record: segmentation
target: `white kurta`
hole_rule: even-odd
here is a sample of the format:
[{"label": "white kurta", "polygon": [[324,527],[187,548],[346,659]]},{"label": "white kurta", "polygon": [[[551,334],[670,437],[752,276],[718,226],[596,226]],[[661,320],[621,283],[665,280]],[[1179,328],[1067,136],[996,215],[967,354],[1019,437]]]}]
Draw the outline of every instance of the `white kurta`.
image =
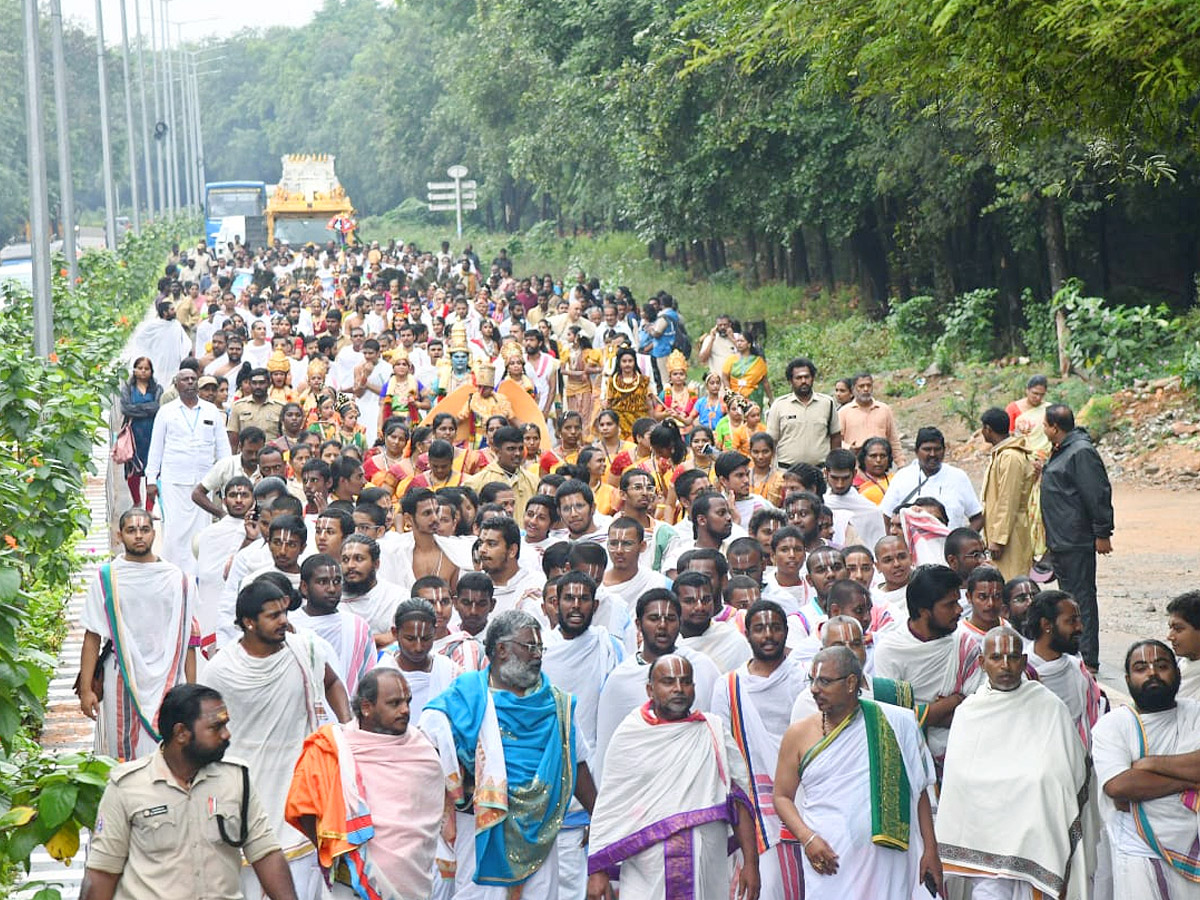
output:
[{"label": "white kurta", "polygon": [[844,900],[860,898],[875,900],[908,900],[918,885],[919,862],[924,848],[918,825],[918,805],[922,793],[935,782],[934,769],[913,712],[886,704],[879,704],[899,743],[909,781],[911,799],[909,846],[907,853],[877,846],[871,840],[871,782],[866,730],[862,713],[855,713],[855,720],[822,752],[806,766],[801,774],[802,797],[799,810],[804,823],[821,835],[838,855],[838,871],[833,875],[816,873],[806,856],[803,861],[805,900]]},{"label": "white kurta", "polygon": [[366,593],[357,597],[351,597],[344,594],[340,605],[341,609],[358,616],[367,622],[373,634],[390,633],[394,623],[395,610],[402,601],[408,598],[408,594],[398,586],[387,582],[377,580],[375,585]]},{"label": "white kurta", "polygon": [[365,621],[349,612],[339,609],[328,615],[310,616],[302,608],[288,613],[289,623],[296,628],[311,631],[323,639],[334,649],[337,659],[330,661],[350,696],[354,695],[361,677],[375,666],[376,653],[373,637]]},{"label": "white kurta", "polygon": [[[724,900],[730,896],[731,869],[727,856],[731,825],[721,817],[694,826],[683,818],[725,806],[735,789],[747,794],[748,771],[725,721],[708,713],[699,721],[648,723],[640,708],[628,714],[614,734],[609,759],[593,813],[589,849],[589,867],[595,869],[599,860],[615,857],[620,870],[620,885],[622,897],[643,898],[681,896],[674,875],[668,877],[667,860],[670,856],[673,869],[686,866],[691,875],[691,896],[699,900]],[[633,854],[606,850],[619,842],[633,842],[634,846],[647,845]],[[655,826],[669,833],[665,841],[647,830]]]},{"label": "white kurta", "polygon": [[[903,624],[878,634],[875,642],[874,673],[880,677],[910,682],[917,702],[927,703],[956,692],[971,695],[981,682],[982,672],[979,666],[979,648],[958,632],[929,641],[923,641],[916,637],[907,625]],[[931,727],[925,729],[929,748],[936,759],[944,755],[948,732],[947,727]]]},{"label": "white kurta", "polygon": [[576,700],[575,719],[577,728],[591,747],[596,744],[599,707],[601,691],[610,674],[625,658],[624,645],[601,626],[593,625],[584,634],[569,640],[563,638],[558,630],[548,637],[542,663],[542,671],[554,686],[573,695]]},{"label": "white kurta", "polygon": [[681,636],[678,641],[679,646],[696,650],[705,654],[716,664],[721,673],[729,672],[746,663],[751,656],[750,644],[732,623],[712,621],[703,634],[685,638]]},{"label": "white kurta", "polygon": [[195,406],[188,407],[179,399],[165,404],[155,418],[147,460],[146,475],[148,483],[157,483],[163,524],[161,555],[191,576],[196,574],[196,559],[192,552],[193,538],[212,521],[211,516],[192,501],[191,492],[213,465],[231,454],[224,416],[214,405],[198,398]]},{"label": "white kurta", "polygon": [[200,531],[196,541],[196,559],[198,584],[196,610],[202,641],[207,642],[214,641],[218,627],[221,599],[225,586],[225,566],[240,547],[245,537],[245,524],[243,520],[228,515]]},{"label": "white kurta", "polygon": [[429,700],[446,690],[450,685],[464,670],[446,655],[434,654],[430,657],[432,665],[428,672],[410,671],[401,670],[395,658],[395,651],[388,651],[380,656],[378,664],[379,668],[390,668],[401,672],[409,686],[412,698],[410,702],[410,722],[416,722],[419,718]]}]

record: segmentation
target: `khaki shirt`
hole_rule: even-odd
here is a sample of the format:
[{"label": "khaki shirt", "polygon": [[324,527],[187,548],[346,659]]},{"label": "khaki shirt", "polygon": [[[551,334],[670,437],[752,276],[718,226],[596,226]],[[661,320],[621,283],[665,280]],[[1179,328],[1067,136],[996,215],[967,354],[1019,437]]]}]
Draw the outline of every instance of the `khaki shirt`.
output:
[{"label": "khaki shirt", "polygon": [[523,467],[518,467],[515,473],[509,474],[496,462],[492,462],[473,476],[469,485],[477,492],[485,485],[491,482],[503,482],[509,485],[513,490],[516,502],[514,517],[518,522],[522,520],[527,501],[537,493],[537,483],[531,474]]},{"label": "khaki shirt", "polygon": [[269,398],[261,404],[249,396],[237,401],[232,405],[226,430],[236,434],[248,426],[257,426],[265,432],[268,443],[281,435],[280,416],[284,405],[278,401]]},{"label": "khaki shirt", "polygon": [[242,857],[252,864],[281,847],[252,786],[248,800],[246,842],[240,850],[227,844],[219,834],[217,815],[224,817],[226,834],[235,841],[241,838],[242,766],[224,761],[206,765],[197,774],[189,791],[180,785],[170,771],[160,750],[147,757],[115,767],[110,773],[91,838],[87,868],[120,876],[113,900],[232,900],[242,897],[240,878]]},{"label": "khaki shirt", "polygon": [[830,436],[841,432],[836,402],[831,396],[814,392],[806,405],[792,392],[777,399],[771,406],[767,419],[767,430],[776,441],[776,460],[781,469],[803,462],[822,466],[831,448]]}]

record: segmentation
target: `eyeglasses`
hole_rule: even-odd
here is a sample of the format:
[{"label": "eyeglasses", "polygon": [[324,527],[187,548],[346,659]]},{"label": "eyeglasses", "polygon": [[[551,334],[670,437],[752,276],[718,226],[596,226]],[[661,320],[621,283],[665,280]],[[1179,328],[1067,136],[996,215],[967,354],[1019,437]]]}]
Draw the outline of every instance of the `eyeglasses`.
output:
[{"label": "eyeglasses", "polygon": [[525,648],[527,654],[540,656],[544,653],[544,648],[543,644],[539,643],[524,642],[513,640],[507,640],[502,642]]},{"label": "eyeglasses", "polygon": [[985,550],[979,550],[964,554],[965,557],[976,560],[984,560],[991,559],[991,554],[989,550],[983,549]]},{"label": "eyeglasses", "polygon": [[830,678],[822,676],[813,679],[813,683],[819,688],[823,690],[828,688],[838,682],[845,680],[852,676],[848,675],[835,678]]}]

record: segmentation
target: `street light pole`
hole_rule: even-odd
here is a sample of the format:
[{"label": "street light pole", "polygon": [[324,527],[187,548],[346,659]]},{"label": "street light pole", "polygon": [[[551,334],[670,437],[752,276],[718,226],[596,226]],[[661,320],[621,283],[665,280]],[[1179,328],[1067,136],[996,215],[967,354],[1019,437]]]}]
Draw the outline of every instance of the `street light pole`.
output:
[{"label": "street light pole", "polygon": [[199,77],[195,60],[193,56],[191,70],[192,75],[191,82],[193,101],[193,107],[195,114],[195,133],[198,167],[198,175],[201,194],[201,203],[204,199],[203,191],[207,180],[204,154],[199,87]]},{"label": "street light pole", "polygon": [[28,169],[29,177],[31,244],[34,308],[34,351],[40,356],[47,357],[53,349],[53,329],[50,257],[48,191],[43,144],[42,121],[42,104],[39,73],[38,32],[39,26],[37,0],[23,0],[23,13],[25,36],[24,58],[25,66]]},{"label": "street light pole", "polygon": [[138,83],[140,99],[140,113],[146,197],[148,217],[153,218],[156,207],[150,145],[150,132],[148,123],[145,84],[146,71],[144,62],[139,0],[134,0],[135,12],[135,32],[137,44],[137,57]]},{"label": "street light pole", "polygon": [[134,232],[141,234],[141,220],[137,170],[137,145],[135,137],[132,96],[132,86],[129,61],[129,46],[126,7],[126,0],[118,0],[120,7],[120,13],[122,44],[122,62],[124,85],[124,98],[127,139],[127,150],[131,190],[132,220]]},{"label": "street light pole", "polygon": [[165,72],[164,83],[168,129],[167,137],[171,175],[171,188],[174,208],[178,211],[186,202],[186,197],[181,197],[182,189],[179,179],[178,142],[176,138],[177,128],[177,121],[174,92],[174,70],[170,44],[168,10],[166,0],[161,0],[162,27],[164,68]]},{"label": "street light pole", "polygon": [[58,149],[59,189],[60,205],[59,218],[63,231],[63,248],[68,270],[68,290],[74,289],[79,273],[76,245],[72,163],[69,134],[65,54],[60,0],[50,0],[52,52],[56,114],[56,134]]},{"label": "street light pole", "polygon": [[187,52],[182,47],[182,24],[173,22],[176,30],[176,63],[178,71],[177,79],[180,87],[180,115],[182,126],[183,150],[183,159],[185,167],[185,182],[189,207],[194,207],[196,195],[195,184],[195,167],[190,96],[187,84]]},{"label": "street light pole", "polygon": [[103,34],[102,7],[102,0],[95,0],[98,77],[100,102],[99,107],[102,147],[102,161],[105,197],[106,231],[107,246],[111,251],[115,251],[117,246],[116,221],[116,200],[112,169],[111,143],[108,116],[108,85]]},{"label": "street light pole", "polygon": [[165,162],[164,147],[165,135],[160,136],[158,126],[163,120],[159,73],[159,54],[158,50],[159,40],[154,7],[157,0],[149,0],[149,6],[151,22],[151,53],[154,94],[155,144],[159,190],[160,207],[163,213],[174,212],[168,181],[169,167]]}]

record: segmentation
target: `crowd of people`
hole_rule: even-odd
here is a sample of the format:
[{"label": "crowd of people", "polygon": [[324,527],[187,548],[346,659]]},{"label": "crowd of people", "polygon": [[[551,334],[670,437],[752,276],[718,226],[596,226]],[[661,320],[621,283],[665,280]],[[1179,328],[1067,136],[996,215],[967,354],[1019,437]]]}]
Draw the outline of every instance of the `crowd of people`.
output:
[{"label": "crowd of people", "polygon": [[97,749],[116,758],[91,842],[83,897],[462,898],[847,898],[851,900],[1200,897],[1200,662],[1200,591],[1173,599],[1163,641],[1138,640],[1124,657],[1131,706],[1112,709],[1101,686],[1095,555],[1112,552],[1112,491],[1100,456],[1065,404],[1048,402],[1046,378],[1034,376],[1022,401],[983,412],[978,428],[990,447],[981,490],[946,455],[943,433],[924,425],[909,447],[865,369],[823,394],[817,365],[799,356],[778,371],[789,391],[774,397],[766,359],[734,318],[722,314],[694,345],[669,294],[638,304],[624,287],[605,294],[598,279],[517,278],[505,251],[485,268],[467,245],[458,257],[395,242],[359,248],[188,251],[171,258],[152,317],[135,335],[122,407],[136,450],[126,467],[134,502],[117,523],[123,552],[97,570],[83,614],[80,707],[97,722]]}]

